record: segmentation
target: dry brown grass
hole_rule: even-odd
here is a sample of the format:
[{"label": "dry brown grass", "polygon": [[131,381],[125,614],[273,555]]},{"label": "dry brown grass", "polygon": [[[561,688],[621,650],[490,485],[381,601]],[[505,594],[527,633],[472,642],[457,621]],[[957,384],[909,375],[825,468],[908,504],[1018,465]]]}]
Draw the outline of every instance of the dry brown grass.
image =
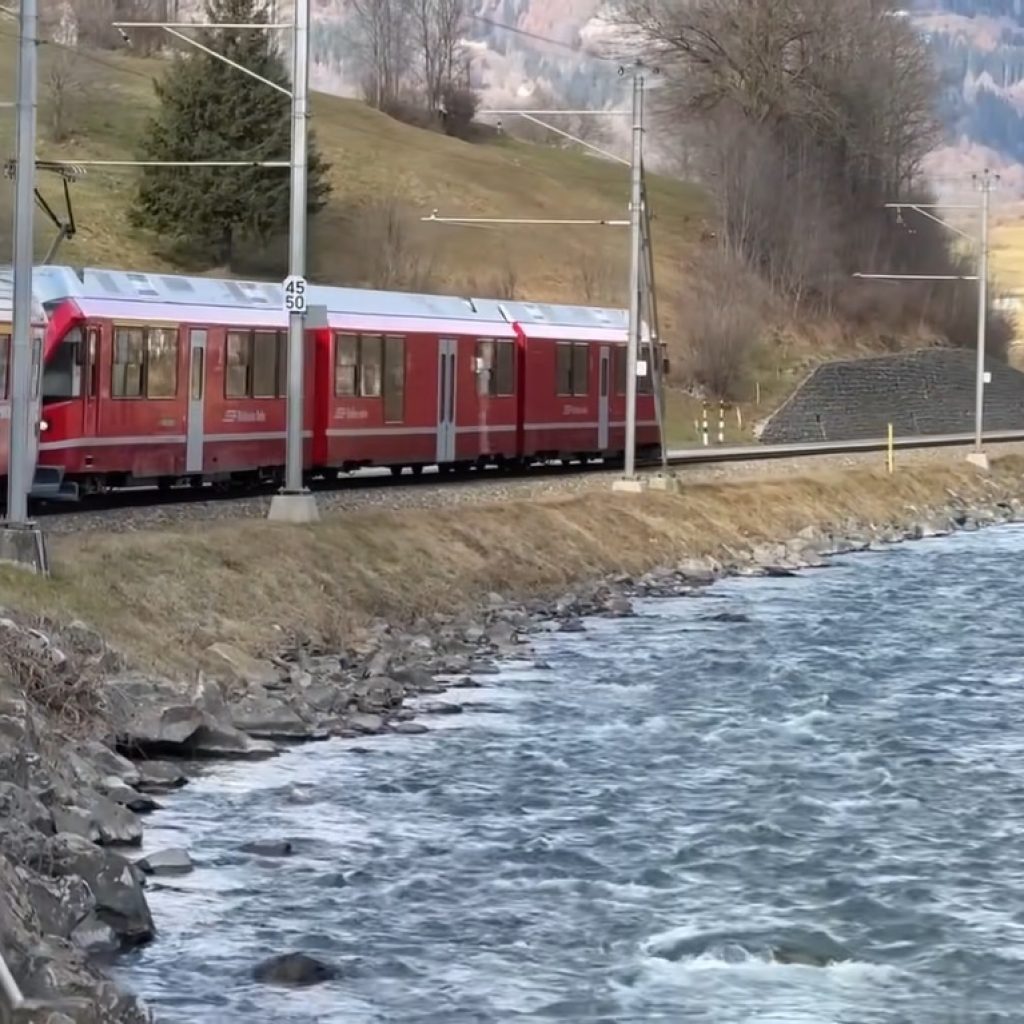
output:
[{"label": "dry brown grass", "polygon": [[355,624],[373,615],[404,623],[431,612],[468,608],[490,591],[523,596],[566,588],[570,583],[612,572],[638,572],[688,556],[729,557],[761,542],[788,537],[809,524],[890,523],[947,500],[950,492],[969,498],[1020,491],[1024,457],[1008,456],[997,460],[988,479],[956,461],[902,468],[893,478],[874,470],[831,471],[784,478],[691,485],[683,495],[646,494],[640,499],[601,492],[514,503],[393,512],[367,511],[335,515],[314,528],[297,529],[249,520],[179,530],[58,537],[52,542],[53,578],[44,582],[8,569],[0,575],[5,603],[29,614],[83,618],[144,664],[182,670],[193,666],[204,648],[216,640],[229,640],[255,651],[271,651],[292,634],[312,633],[337,642]]}]

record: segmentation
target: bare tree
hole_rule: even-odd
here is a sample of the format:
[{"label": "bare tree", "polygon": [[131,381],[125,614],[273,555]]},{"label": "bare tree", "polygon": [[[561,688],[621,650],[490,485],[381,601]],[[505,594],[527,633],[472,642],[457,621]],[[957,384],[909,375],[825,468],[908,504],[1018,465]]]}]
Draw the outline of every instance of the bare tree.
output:
[{"label": "bare tree", "polygon": [[722,218],[722,240],[728,251],[752,267],[795,302],[829,300],[835,282],[863,266],[867,252],[888,261],[894,239],[882,212],[883,201],[904,194],[918,179],[922,160],[937,138],[934,108],[936,81],[926,46],[904,19],[896,18],[893,0],[625,0],[625,17],[639,29],[669,75],[663,107],[674,123],[703,129],[696,145],[703,174],[715,195]]},{"label": "bare tree", "polygon": [[434,253],[417,233],[420,224],[413,212],[395,196],[380,196],[368,205],[355,209],[349,217],[348,244],[339,266],[334,268],[347,283],[379,289],[418,292],[429,291],[436,283]]},{"label": "bare tree", "polygon": [[50,140],[57,143],[66,141],[71,134],[76,115],[85,97],[87,84],[81,70],[81,63],[76,51],[62,47],[51,51],[44,78],[43,101]]},{"label": "bare tree", "polygon": [[438,109],[446,92],[455,85],[466,22],[466,0],[414,0],[413,18],[421,65],[420,71],[424,85],[424,97],[429,109],[433,111]]},{"label": "bare tree", "polygon": [[410,29],[412,11],[408,0],[350,0],[364,66],[364,92],[367,99],[377,109],[384,110],[398,99],[411,50]]}]

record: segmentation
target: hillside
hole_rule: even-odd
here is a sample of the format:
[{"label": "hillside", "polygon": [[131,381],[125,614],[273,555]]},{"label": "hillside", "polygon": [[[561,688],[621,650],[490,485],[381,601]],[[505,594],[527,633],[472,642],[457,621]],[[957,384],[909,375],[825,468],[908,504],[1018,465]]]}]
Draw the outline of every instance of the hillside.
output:
[{"label": "hillside", "polygon": [[[627,194],[626,168],[576,153],[501,139],[471,144],[399,123],[352,100],[317,93],[313,101],[313,123],[321,148],[332,167],[333,195],[329,206],[311,225],[311,278],[341,283],[361,284],[362,249],[373,226],[358,210],[382,201],[404,210],[401,224],[409,261],[417,264],[416,275],[438,290],[515,293],[538,299],[616,303],[623,300],[627,239],[622,229],[482,226],[464,227],[423,224],[417,218],[428,214],[535,218],[624,216]],[[86,51],[76,54],[49,45],[41,48],[39,158],[123,160],[134,159],[137,139],[155,103],[151,79],[162,71],[162,62]],[[118,267],[171,268],[158,240],[132,228],[126,219],[134,172],[130,169],[89,168],[85,179],[71,186],[79,234],[61,250],[61,260]],[[672,317],[671,296],[705,213],[704,199],[696,188],[664,179],[652,181],[652,203],[658,218],[656,243],[660,278]],[[52,83],[58,72],[74,80],[63,99],[70,137],[59,146],[51,141],[55,99]],[[0,28],[0,101],[13,98],[15,59],[14,34]],[[13,118],[5,111],[0,118],[0,153],[12,153]],[[60,201],[59,179],[42,174],[41,185],[51,202]],[[38,250],[42,256],[53,229],[39,216]],[[0,209],[0,247],[10,219]],[[3,203],[10,207],[10,185],[0,185]],[[360,245],[345,245],[358,232]]]}]

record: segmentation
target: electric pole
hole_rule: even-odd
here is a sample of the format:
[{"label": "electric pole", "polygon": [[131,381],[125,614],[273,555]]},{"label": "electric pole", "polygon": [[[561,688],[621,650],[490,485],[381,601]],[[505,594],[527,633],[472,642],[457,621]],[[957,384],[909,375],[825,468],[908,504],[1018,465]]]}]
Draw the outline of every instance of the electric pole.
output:
[{"label": "electric pole", "polygon": [[994,183],[992,173],[986,168],[981,175],[973,175],[974,186],[981,191],[981,218],[978,260],[978,314],[975,412],[975,435],[974,452],[980,462],[984,458],[983,447],[984,395],[985,379],[985,354],[987,335],[988,289],[988,261],[990,198]]},{"label": "electric pole", "polygon": [[33,308],[33,265],[37,91],[37,0],[21,0],[19,15],[19,57],[18,62],[13,291],[13,342],[10,357],[11,399],[8,445],[7,516],[0,534],[0,558],[47,572],[47,559],[41,531],[28,519],[28,499],[34,473],[33,425],[31,421],[33,377],[38,387],[38,376],[32,373],[34,339]]},{"label": "electric pole", "polygon": [[272,499],[269,519],[305,524],[319,519],[315,496],[303,488],[304,440],[303,436],[304,354],[307,301],[307,284],[305,278],[306,254],[308,133],[309,45],[310,0],[296,0],[293,39],[290,244],[289,273],[284,285],[285,305],[289,315],[286,474],[284,490]]},{"label": "electric pole", "polygon": [[15,197],[15,225],[13,291],[13,342],[11,356],[11,412],[8,461],[7,523],[12,526],[27,526],[28,477],[29,415],[31,376],[30,369],[33,325],[32,320],[36,110],[37,101],[36,40],[37,18],[36,0],[21,0],[20,9]]},{"label": "electric pole", "polygon": [[632,134],[630,220],[630,270],[629,327],[627,357],[625,462],[624,473],[626,482],[636,478],[635,463],[637,387],[637,368],[641,330],[640,315],[640,281],[642,198],[642,167],[643,121],[642,105],[644,82],[641,63],[634,65],[632,96]]},{"label": "electric pole", "polygon": [[[988,268],[990,205],[991,194],[1000,180],[1000,176],[985,168],[982,173],[971,175],[974,185],[981,195],[980,204],[959,204],[887,203],[885,208],[896,209],[901,215],[903,209],[910,209],[957,234],[977,246],[977,273],[973,275],[882,274],[872,273],[855,273],[854,277],[868,279],[907,281],[978,281],[975,401],[975,425],[973,451],[967,457],[970,462],[982,469],[988,469],[988,460],[983,448],[984,415],[985,367],[988,303]],[[977,235],[963,230],[932,212],[938,209],[969,211],[976,212],[980,220],[980,229]]]}]

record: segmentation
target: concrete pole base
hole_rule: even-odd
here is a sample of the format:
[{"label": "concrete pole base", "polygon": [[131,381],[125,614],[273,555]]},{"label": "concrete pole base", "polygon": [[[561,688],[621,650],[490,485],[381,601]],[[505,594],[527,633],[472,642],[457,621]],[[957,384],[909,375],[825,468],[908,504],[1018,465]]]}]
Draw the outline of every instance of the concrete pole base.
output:
[{"label": "concrete pole base", "polygon": [[614,481],[612,485],[613,492],[633,494],[639,494],[643,492],[644,488],[643,481],[637,478],[623,478]]},{"label": "concrete pole base", "polygon": [[649,479],[648,484],[650,490],[676,494],[682,492],[682,485],[680,480],[676,476],[669,474],[656,474]]},{"label": "concrete pole base", "polygon": [[41,529],[34,523],[17,524],[0,521],[0,563],[12,565],[45,576],[49,575],[48,553],[44,535]]},{"label": "concrete pole base", "polygon": [[300,493],[284,493],[273,496],[268,516],[269,521],[300,525],[318,522],[320,518],[319,511],[315,496],[308,492]]},{"label": "concrete pole base", "polygon": [[987,454],[983,452],[972,452],[965,457],[967,462],[979,469],[987,472],[990,468],[990,463]]}]

